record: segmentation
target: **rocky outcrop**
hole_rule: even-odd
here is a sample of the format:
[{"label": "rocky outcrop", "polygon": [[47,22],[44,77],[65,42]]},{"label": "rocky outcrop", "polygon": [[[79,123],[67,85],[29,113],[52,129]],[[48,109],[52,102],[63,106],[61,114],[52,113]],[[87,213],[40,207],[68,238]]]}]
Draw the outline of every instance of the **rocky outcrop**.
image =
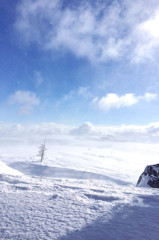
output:
[{"label": "rocky outcrop", "polygon": [[151,165],[147,166],[142,174],[141,174],[137,183],[137,186],[145,187],[148,186],[154,188],[159,188],[159,164],[154,164],[156,165]]}]

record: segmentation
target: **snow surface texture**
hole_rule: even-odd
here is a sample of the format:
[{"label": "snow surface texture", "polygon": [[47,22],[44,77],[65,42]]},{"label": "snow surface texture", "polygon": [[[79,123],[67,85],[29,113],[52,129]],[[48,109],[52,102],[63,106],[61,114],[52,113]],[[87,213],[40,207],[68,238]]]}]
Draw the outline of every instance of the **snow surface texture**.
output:
[{"label": "snow surface texture", "polygon": [[0,157],[0,239],[27,240],[93,240],[139,240],[143,239],[152,240],[158,240],[159,227],[158,223],[159,209],[158,205],[159,199],[159,190],[148,188],[135,188],[136,182],[145,165],[149,165],[158,162],[158,154],[159,144],[133,143],[92,140],[84,138],[77,139],[75,136],[69,137],[64,136],[59,139],[55,139],[46,143],[48,151],[42,164],[37,156],[39,144],[41,140],[32,142],[27,141],[22,143],[16,139],[8,140],[3,144],[1,142]]}]

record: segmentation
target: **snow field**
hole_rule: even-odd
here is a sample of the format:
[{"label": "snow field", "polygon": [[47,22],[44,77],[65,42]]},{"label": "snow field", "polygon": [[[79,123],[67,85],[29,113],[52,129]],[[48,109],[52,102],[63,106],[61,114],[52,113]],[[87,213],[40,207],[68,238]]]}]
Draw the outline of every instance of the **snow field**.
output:
[{"label": "snow field", "polygon": [[158,234],[159,230],[158,225],[159,207],[158,209],[159,194],[158,190],[147,188],[136,188],[135,186],[139,176],[146,165],[156,161],[158,153],[157,144],[126,143],[85,142],[81,141],[71,143],[69,142],[52,146],[51,142],[47,144],[48,151],[46,158],[42,165],[36,155],[37,148],[35,143],[31,145],[26,144],[18,145],[9,145],[0,150],[0,214],[1,218],[0,227],[0,239],[12,239],[16,240],[20,239],[73,240],[125,240],[130,239],[135,240],[146,239],[151,240],[153,239],[158,240]]}]

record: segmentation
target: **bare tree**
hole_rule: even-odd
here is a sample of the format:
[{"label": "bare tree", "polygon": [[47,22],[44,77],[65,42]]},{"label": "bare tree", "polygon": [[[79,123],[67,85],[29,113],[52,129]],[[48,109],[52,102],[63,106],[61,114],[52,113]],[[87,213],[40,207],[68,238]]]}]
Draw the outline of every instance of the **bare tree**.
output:
[{"label": "bare tree", "polygon": [[40,148],[39,146],[39,151],[38,156],[40,156],[40,161],[42,162],[44,158],[46,150],[47,150],[46,145],[46,139],[45,139],[43,144],[41,144]]}]

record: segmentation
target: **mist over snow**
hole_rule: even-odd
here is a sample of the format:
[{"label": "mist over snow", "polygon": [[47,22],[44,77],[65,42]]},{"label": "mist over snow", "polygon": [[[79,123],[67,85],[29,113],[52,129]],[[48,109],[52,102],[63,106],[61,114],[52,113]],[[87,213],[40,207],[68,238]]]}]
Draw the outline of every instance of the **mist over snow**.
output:
[{"label": "mist over snow", "polygon": [[46,137],[49,140],[58,138],[69,137],[79,138],[94,139],[101,141],[130,142],[147,142],[151,143],[159,141],[159,124],[158,122],[143,126],[132,125],[110,126],[96,126],[89,122],[86,122],[81,125],[76,127],[53,123],[29,124],[0,124],[0,128],[1,140],[3,143],[3,139],[12,139],[19,140],[17,139],[26,140],[33,139],[38,141]]},{"label": "mist over snow", "polygon": [[39,161],[38,153],[40,145],[43,144],[46,138],[46,145],[47,149],[46,154],[46,164],[55,167],[59,167],[84,171],[91,171],[95,173],[101,173],[109,176],[116,175],[121,175],[123,179],[128,178],[135,184],[136,184],[137,179],[147,164],[148,165],[153,164],[158,162],[159,127],[159,123],[154,123],[144,126],[127,125],[115,126],[96,126],[89,122],[86,122],[78,126],[71,126],[54,123],[28,124],[29,125],[19,124],[0,124],[0,132],[1,136],[0,143],[2,147],[0,150],[0,157],[6,161],[4,162],[11,162],[18,159],[23,162],[25,158],[28,161]]}]

